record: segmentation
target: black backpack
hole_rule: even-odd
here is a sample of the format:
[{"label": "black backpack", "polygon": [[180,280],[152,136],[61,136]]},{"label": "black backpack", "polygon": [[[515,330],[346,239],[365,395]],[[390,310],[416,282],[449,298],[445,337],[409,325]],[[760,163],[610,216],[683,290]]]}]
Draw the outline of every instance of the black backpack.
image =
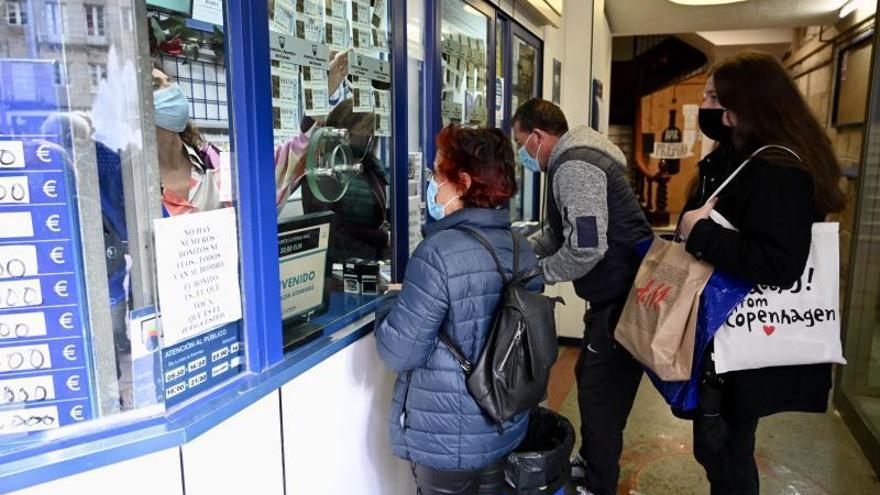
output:
[{"label": "black backpack", "polygon": [[491,254],[504,283],[504,289],[482,352],[476,364],[470,363],[449,335],[444,332],[440,332],[440,339],[450,350],[465,372],[468,391],[480,407],[499,426],[517,414],[537,406],[545,397],[551,368],[557,358],[558,347],[554,315],[554,307],[557,302],[565,302],[560,298],[551,298],[525,288],[528,282],[543,273],[539,265],[524,272],[519,271],[519,246],[517,235],[511,231],[513,239],[513,278],[508,278],[497,254],[487,239],[475,229],[463,227],[458,229],[469,234],[481,243]]}]

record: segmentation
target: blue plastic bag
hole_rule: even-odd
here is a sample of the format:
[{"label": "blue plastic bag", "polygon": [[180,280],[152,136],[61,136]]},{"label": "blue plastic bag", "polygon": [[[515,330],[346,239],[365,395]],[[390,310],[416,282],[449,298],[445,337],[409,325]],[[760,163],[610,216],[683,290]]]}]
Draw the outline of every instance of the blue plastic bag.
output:
[{"label": "blue plastic bag", "polygon": [[[717,332],[727,318],[752,289],[752,284],[741,279],[716,269],[705,286],[701,297],[695,337],[695,345],[691,377],[689,381],[673,382],[664,382],[649,369],[645,368],[647,375],[666,401],[672,408],[683,412],[695,409],[697,405],[698,380],[705,352]],[[646,254],[653,240],[649,240],[641,244],[638,248],[642,256]]]}]

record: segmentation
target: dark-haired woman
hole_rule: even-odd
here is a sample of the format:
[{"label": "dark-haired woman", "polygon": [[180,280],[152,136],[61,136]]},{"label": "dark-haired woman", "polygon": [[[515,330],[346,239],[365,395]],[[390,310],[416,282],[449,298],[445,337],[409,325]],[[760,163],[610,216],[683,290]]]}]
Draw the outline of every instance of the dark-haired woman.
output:
[{"label": "dark-haired woman", "polygon": [[[394,393],[390,424],[390,439],[395,454],[411,462],[420,494],[499,495],[504,485],[503,463],[508,453],[520,444],[527,430],[527,413],[518,414],[499,429],[483,412],[467,391],[464,373],[448,348],[438,340],[441,331],[449,335],[473,363],[480,356],[504,285],[489,251],[461,228],[477,229],[491,244],[510,275],[514,263],[509,211],[503,206],[515,194],[514,157],[510,140],[498,130],[447,127],[439,134],[435,170],[427,192],[428,212],[437,221],[427,226],[425,240],[418,246],[407,268],[404,283],[396,301],[378,311],[376,336],[379,354],[388,367],[399,374]],[[519,270],[530,269],[538,261],[525,239],[519,239]]]},{"label": "dark-haired woman", "polygon": [[[700,163],[700,182],[680,223],[689,253],[723,270],[755,283],[789,288],[804,272],[811,243],[811,225],[842,209],[845,200],[837,184],[841,173],[828,139],[782,65],[769,55],[746,51],[717,65],[708,81],[698,119],[704,135],[718,142],[718,148]],[[700,409],[694,421],[694,455],[705,469],[714,494],[759,494],[759,477],[754,455],[756,430],[761,417],[787,411],[825,412],[831,383],[830,364],[779,367],[715,374],[709,348],[702,373]],[[745,159],[764,145],[776,145],[789,149],[771,148],[757,154],[721,193],[717,201],[703,203]],[[736,230],[720,225],[729,222]]]}]

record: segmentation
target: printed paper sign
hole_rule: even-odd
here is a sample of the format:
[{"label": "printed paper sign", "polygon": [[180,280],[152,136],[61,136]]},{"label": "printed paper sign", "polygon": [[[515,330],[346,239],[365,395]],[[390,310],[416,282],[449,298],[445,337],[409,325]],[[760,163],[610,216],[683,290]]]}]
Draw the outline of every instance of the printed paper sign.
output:
[{"label": "printed paper sign", "polygon": [[369,0],[352,0],[352,21],[358,23],[369,24],[371,20],[370,4]]},{"label": "printed paper sign", "polygon": [[350,41],[349,28],[347,20],[340,20],[332,18],[328,18],[325,27],[325,40],[330,49],[330,50],[340,52],[348,48]]},{"label": "printed paper sign", "polygon": [[333,18],[339,20],[343,20],[347,19],[346,0],[325,0],[325,13],[328,18]]},{"label": "printed paper sign", "polygon": [[219,26],[223,26],[223,7],[222,0],[194,0],[193,3],[192,18],[198,20]]},{"label": "printed paper sign", "polygon": [[326,274],[326,267],[330,228],[329,224],[324,224],[279,234],[279,253],[282,320],[304,314],[322,305],[323,300],[323,290]]},{"label": "printed paper sign", "polygon": [[295,27],[295,22],[296,16],[294,11],[294,7],[291,0],[274,0],[274,8],[272,8],[272,1],[270,1],[270,15],[272,16],[270,26],[272,30],[284,34],[293,34]]},{"label": "printed paper sign", "polygon": [[314,43],[324,43],[324,26],[322,18],[305,14],[298,16],[295,22],[295,33],[298,38]]},{"label": "printed paper sign", "polygon": [[158,286],[165,348],[214,328],[241,318],[241,291],[239,282],[238,241],[235,209],[224,208],[215,211],[196,213],[154,220]]},{"label": "printed paper sign", "polygon": [[329,63],[329,51],[327,47],[323,45],[323,39],[318,42],[311,42],[278,32],[274,31],[270,31],[270,46],[272,59],[282,63],[292,64],[302,66],[309,66],[314,68],[327,70]]},{"label": "printed paper sign", "polygon": [[391,79],[390,65],[388,61],[383,60],[360,53],[354,53],[349,55],[348,59],[349,63],[349,74],[356,77],[383,82],[390,83]]}]

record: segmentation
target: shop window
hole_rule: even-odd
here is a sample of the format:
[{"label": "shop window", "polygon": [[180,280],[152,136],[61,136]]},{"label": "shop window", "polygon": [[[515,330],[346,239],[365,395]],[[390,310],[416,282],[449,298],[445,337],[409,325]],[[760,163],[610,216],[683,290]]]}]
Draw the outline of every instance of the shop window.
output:
[{"label": "shop window", "polygon": [[[116,27],[107,24],[105,6],[85,3],[82,11],[89,43],[104,39],[109,49],[99,51],[65,29],[65,4],[47,1],[36,22],[28,24],[26,2],[6,2],[7,23],[25,28],[2,39],[10,53],[31,53],[31,57],[0,58],[0,242],[0,454],[25,442],[44,439],[43,432],[92,421],[124,415],[134,421],[178,407],[246,371],[236,183],[236,157],[230,150],[223,35],[208,39],[186,33],[180,43],[202,47],[199,58],[175,51],[175,45],[150,45],[155,67],[145,70],[133,63],[151,42],[136,29],[121,29],[157,24],[135,14],[136,0],[116,0],[122,20]],[[187,19],[182,16],[164,25],[178,34]],[[51,34],[57,49],[47,50],[41,35]],[[146,16],[159,16],[148,7]]]},{"label": "shop window", "polygon": [[7,0],[6,2],[7,22],[9,25],[24,26],[28,24],[28,6],[26,1]]},{"label": "shop window", "polygon": [[490,18],[463,0],[450,0],[441,2],[441,48],[443,87],[441,95],[441,112],[443,125],[454,123],[466,126],[484,126],[488,124],[488,63],[490,54],[488,42],[490,29]]},{"label": "shop window", "polygon": [[393,162],[391,115],[392,76],[390,58],[389,1],[352,0],[301,0],[296,2],[269,0],[273,123],[275,143],[287,167],[289,195],[279,215],[279,257],[284,349],[292,349],[322,334],[321,330],[375,299],[390,276],[391,238],[390,230],[389,167]]}]

